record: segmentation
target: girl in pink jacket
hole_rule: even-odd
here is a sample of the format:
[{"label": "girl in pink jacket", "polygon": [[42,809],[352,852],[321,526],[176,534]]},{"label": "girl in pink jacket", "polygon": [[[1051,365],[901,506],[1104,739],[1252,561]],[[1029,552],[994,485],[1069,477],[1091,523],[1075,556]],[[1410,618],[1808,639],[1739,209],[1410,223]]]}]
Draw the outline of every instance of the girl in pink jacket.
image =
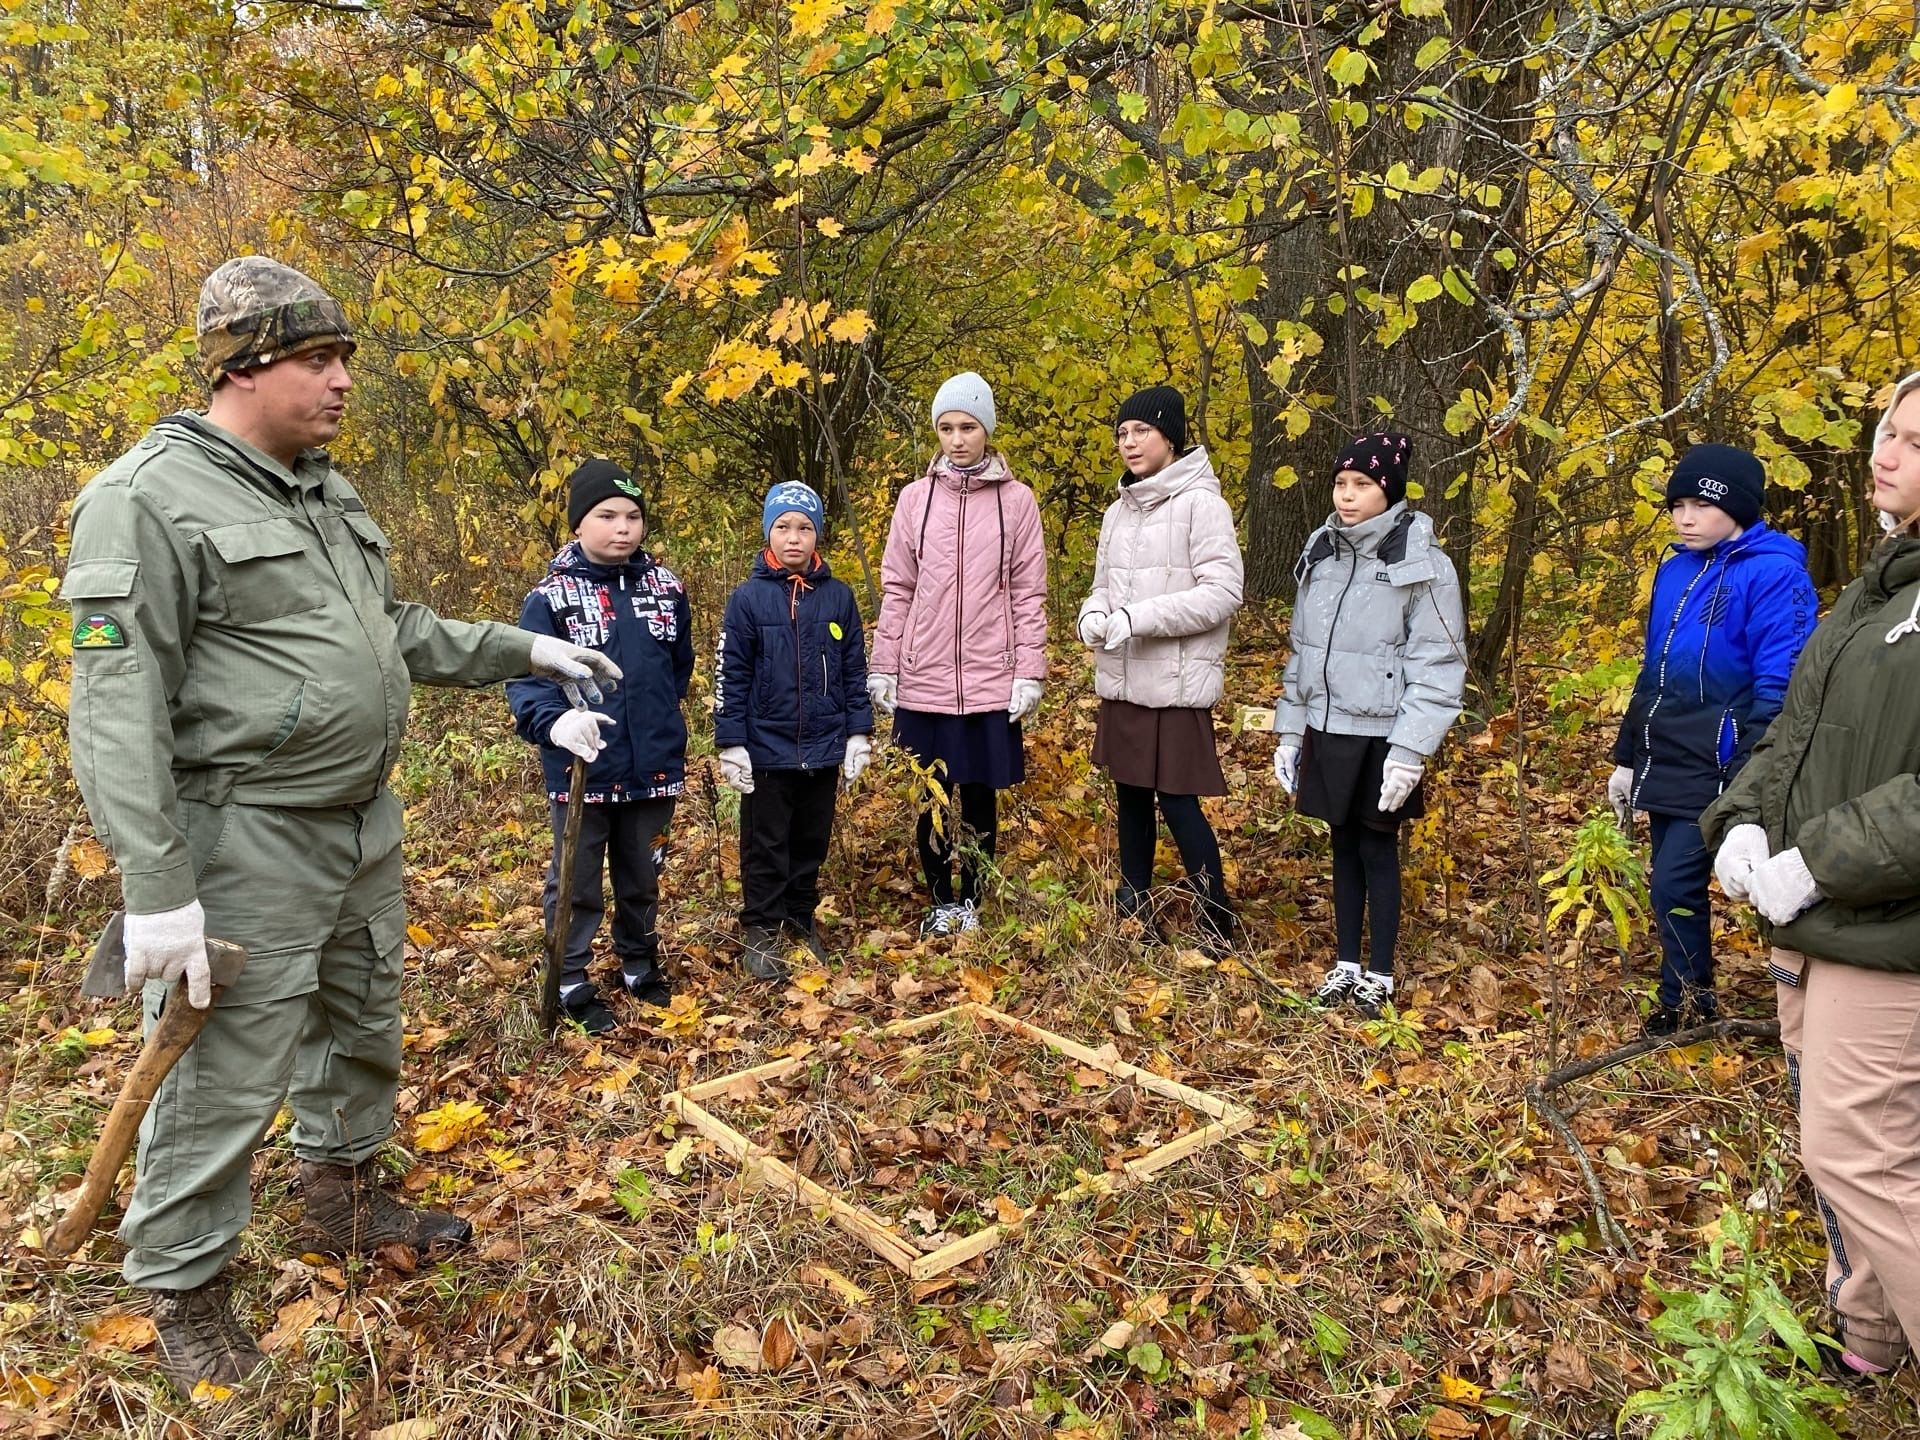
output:
[{"label": "girl in pink jacket", "polygon": [[[905,487],[896,505],[882,562],[883,597],[867,686],[875,705],[894,716],[894,740],[934,772],[946,796],[934,798],[918,818],[917,843],[933,902],[921,934],[940,936],[977,929],[978,857],[995,853],[998,791],[1025,778],[1021,721],[1038,707],[1046,674],[1046,556],[1038,506],[1029,488],[1015,479],[991,442],[997,410],[985,379],[968,371],[944,382],[930,408],[941,451],[924,476]],[[963,851],[957,890],[953,873],[955,850]],[[948,819],[936,826],[935,807],[945,802]]]}]

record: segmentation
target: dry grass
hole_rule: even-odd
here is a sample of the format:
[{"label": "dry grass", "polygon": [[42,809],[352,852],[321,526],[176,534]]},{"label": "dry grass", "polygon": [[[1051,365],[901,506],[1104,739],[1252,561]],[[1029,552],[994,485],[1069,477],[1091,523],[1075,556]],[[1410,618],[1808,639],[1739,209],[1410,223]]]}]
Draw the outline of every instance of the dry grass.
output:
[{"label": "dry grass", "polygon": [[[1032,755],[1036,775],[1008,811],[989,929],[953,949],[918,945],[905,775],[886,769],[851,802],[827,873],[842,986],[776,994],[745,981],[731,963],[732,801],[696,784],[676,823],[663,924],[695,1013],[630,1017],[609,1044],[536,1035],[537,885],[549,845],[528,752],[504,738],[497,696],[431,699],[399,779],[411,809],[411,905],[431,938],[409,970],[405,1116],[461,1099],[487,1106],[489,1133],[443,1154],[397,1155],[411,1188],[459,1207],[481,1231],[471,1257],[412,1274],[289,1259],[291,1155],[276,1141],[257,1162],[257,1216],[240,1259],[249,1316],[286,1331],[259,1390],[201,1406],[174,1398],[137,1351],[109,1237],[64,1270],[15,1264],[0,1304],[0,1434],[362,1437],[419,1418],[439,1437],[1275,1435],[1298,1405],[1350,1436],[1422,1435],[1445,1404],[1485,1437],[1609,1435],[1621,1399],[1655,1379],[1642,1276],[1679,1286],[1722,1199],[1773,1196],[1772,1254],[1803,1304],[1816,1302],[1819,1241],[1790,1150],[1790,1108],[1777,1055],[1644,1061],[1584,1087],[1576,1122],[1645,1261],[1625,1264],[1596,1250],[1577,1172],[1521,1099],[1549,1059],[1542,996],[1562,987],[1567,1049],[1626,1039],[1636,1018],[1619,956],[1541,953],[1516,825],[1490,752],[1469,751],[1414,859],[1430,890],[1409,912],[1407,1021],[1369,1027],[1317,1015],[1234,964],[1129,943],[1105,918],[1111,861],[1099,783],[1084,776],[1086,709],[1056,698]],[[792,1201],[748,1189],[732,1164],[662,1124],[661,1094],[842,1032],[974,997],[1151,1065],[1256,1110],[1257,1127],[1136,1190],[1046,1212],[1014,1240],[949,1277],[913,1284]],[[111,882],[67,887],[44,934],[15,930],[16,957],[41,946],[49,962],[5,994],[11,1084],[0,1148],[0,1235],[47,1221],[51,1189],[76,1171],[133,1043],[60,1041],[66,1026],[97,1023],[75,1001],[79,957]],[[1259,781],[1267,749],[1247,738],[1226,757],[1237,797],[1216,807],[1259,970],[1299,992],[1317,981],[1331,942],[1320,842]],[[1897,1388],[1858,1403],[1840,1424],[1857,1436],[1914,1433],[1912,1394]],[[1546,776],[1533,806],[1543,855],[1579,816]],[[1768,994],[1752,961],[1735,958],[1728,977],[1736,1008],[1763,1013]],[[738,1343],[777,1324],[796,1343],[776,1371]],[[1626,960],[1640,984],[1652,973],[1645,948]]]}]

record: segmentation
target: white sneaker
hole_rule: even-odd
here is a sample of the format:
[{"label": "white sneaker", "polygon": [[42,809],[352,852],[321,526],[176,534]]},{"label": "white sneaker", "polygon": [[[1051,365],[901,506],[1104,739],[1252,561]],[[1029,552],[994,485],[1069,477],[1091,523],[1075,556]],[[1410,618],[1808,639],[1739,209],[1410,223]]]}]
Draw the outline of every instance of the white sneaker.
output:
[{"label": "white sneaker", "polygon": [[1337,965],[1327,973],[1322,985],[1311,995],[1311,1003],[1317,1006],[1328,1008],[1341,1004],[1353,997],[1356,987],[1360,984],[1361,974],[1357,968]]},{"label": "white sneaker", "polygon": [[951,933],[964,933],[976,931],[981,927],[974,901],[969,900],[961,902],[954,907],[955,913]]},{"label": "white sneaker", "polygon": [[960,905],[952,904],[937,904],[929,911],[920,928],[921,938],[945,937],[955,932]]}]

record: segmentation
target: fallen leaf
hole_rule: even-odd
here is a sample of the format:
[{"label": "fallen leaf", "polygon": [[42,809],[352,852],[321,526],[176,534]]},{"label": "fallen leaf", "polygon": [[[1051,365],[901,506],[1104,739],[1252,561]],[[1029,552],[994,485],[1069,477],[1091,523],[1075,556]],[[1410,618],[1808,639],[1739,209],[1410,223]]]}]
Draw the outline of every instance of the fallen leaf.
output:
[{"label": "fallen leaf", "polygon": [[775,1316],[767,1322],[761,1337],[759,1354],[762,1366],[768,1373],[777,1373],[790,1365],[800,1349],[792,1329],[783,1317]]},{"label": "fallen leaf", "polygon": [[677,1178],[684,1174],[687,1161],[693,1150],[696,1138],[691,1135],[685,1135],[676,1141],[667,1152],[664,1163],[669,1175]]},{"label": "fallen leaf", "polygon": [[1439,1389],[1443,1398],[1449,1401],[1470,1406],[1479,1406],[1483,1396],[1482,1387],[1453,1374],[1442,1372],[1438,1378]]},{"label": "fallen leaf", "polygon": [[152,1348],[156,1335],[154,1323],[149,1316],[122,1312],[111,1312],[95,1323],[87,1333],[86,1349],[90,1354],[111,1350],[139,1352]]},{"label": "fallen leaf", "polygon": [[1472,1420],[1457,1411],[1445,1406],[1438,1406],[1427,1419],[1426,1432],[1430,1440],[1474,1440],[1479,1428]]},{"label": "fallen leaf", "polygon": [[279,1308],[274,1326],[258,1341],[262,1351],[270,1354],[290,1344],[297,1344],[305,1333],[324,1313],[325,1307],[320,1299],[309,1296],[294,1300]]},{"label": "fallen leaf", "polygon": [[991,1203],[997,1220],[1003,1225],[1011,1227],[1019,1224],[1025,1219],[1025,1210],[1018,1204],[1005,1194],[995,1196]]},{"label": "fallen leaf", "polygon": [[438,1420],[426,1418],[413,1418],[400,1421],[380,1428],[371,1432],[367,1440],[432,1440],[441,1433]]},{"label": "fallen leaf", "polygon": [[1555,1341],[1549,1350],[1546,1361],[1546,1372],[1549,1385],[1556,1393],[1568,1391],[1586,1392],[1592,1390],[1593,1380],[1590,1364],[1582,1351],[1569,1341],[1561,1339]]},{"label": "fallen leaf", "polygon": [[751,1373],[758,1373],[763,1367],[760,1337],[751,1329],[743,1325],[729,1325],[715,1332],[711,1347],[715,1361],[722,1366]]},{"label": "fallen leaf", "polygon": [[433,1153],[445,1152],[480,1133],[486,1126],[488,1115],[485,1107],[475,1102],[462,1100],[450,1102],[415,1117],[414,1148]]},{"label": "fallen leaf", "polygon": [[718,1370],[710,1365],[701,1370],[682,1375],[677,1383],[688,1392],[696,1412],[716,1404],[724,1390],[724,1383]]},{"label": "fallen leaf", "polygon": [[869,1304],[871,1299],[870,1293],[836,1270],[822,1264],[814,1264],[803,1270],[803,1278],[823,1286],[837,1295],[848,1305],[854,1307],[863,1307]]}]

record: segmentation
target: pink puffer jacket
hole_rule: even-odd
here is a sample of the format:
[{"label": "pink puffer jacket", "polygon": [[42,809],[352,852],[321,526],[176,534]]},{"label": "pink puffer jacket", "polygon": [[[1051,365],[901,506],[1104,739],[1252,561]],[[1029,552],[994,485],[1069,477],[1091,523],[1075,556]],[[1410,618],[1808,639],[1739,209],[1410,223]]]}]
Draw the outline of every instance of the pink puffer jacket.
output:
[{"label": "pink puffer jacket", "polygon": [[961,714],[1006,709],[1014,678],[1046,678],[1046,554],[1038,506],[1031,491],[994,454],[982,472],[969,477],[937,458],[926,476],[907,485],[896,504],[882,565],[883,601],[869,665],[870,673],[898,675],[898,705],[923,712]]}]

